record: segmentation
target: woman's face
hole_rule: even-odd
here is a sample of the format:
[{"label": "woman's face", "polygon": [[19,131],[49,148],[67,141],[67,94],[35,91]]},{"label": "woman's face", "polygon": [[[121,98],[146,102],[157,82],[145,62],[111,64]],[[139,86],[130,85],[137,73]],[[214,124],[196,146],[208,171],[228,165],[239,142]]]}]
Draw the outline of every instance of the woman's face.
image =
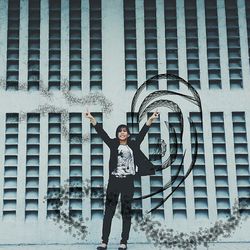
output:
[{"label": "woman's face", "polygon": [[126,141],[128,139],[129,135],[126,128],[121,128],[121,129],[118,133],[118,139],[121,141]]}]

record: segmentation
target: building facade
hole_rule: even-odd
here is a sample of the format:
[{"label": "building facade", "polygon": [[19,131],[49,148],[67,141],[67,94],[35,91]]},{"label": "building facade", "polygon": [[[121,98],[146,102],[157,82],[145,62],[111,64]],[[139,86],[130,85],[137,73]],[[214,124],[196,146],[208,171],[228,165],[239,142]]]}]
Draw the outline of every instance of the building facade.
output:
[{"label": "building facade", "polygon": [[[160,171],[155,175],[135,179],[135,196],[147,195],[165,186],[175,175],[185,153],[179,176],[170,188],[151,197],[133,202],[133,214],[143,215],[168,196],[188,170],[194,147],[195,134],[187,118],[191,118],[196,129],[199,144],[195,167],[186,179],[164,204],[150,214],[152,219],[173,230],[186,232],[197,231],[201,227],[208,228],[219,220],[225,221],[233,215],[233,207],[236,201],[244,201],[249,205],[241,212],[242,217],[250,215],[250,181],[249,164],[250,120],[250,53],[250,2],[246,0],[71,0],[0,0],[0,79],[1,83],[0,136],[0,244],[29,244],[99,242],[105,201],[103,195],[108,179],[109,150],[84,117],[84,112],[89,109],[111,137],[115,137],[115,129],[121,123],[127,123],[132,128],[131,106],[134,95],[143,82],[154,75],[168,73],[177,75],[188,81],[197,91],[201,99],[202,118],[198,107],[179,96],[169,95],[164,97],[178,104],[184,117],[183,139],[178,148],[175,162],[167,169]],[[177,139],[181,137],[178,113],[161,105],[159,119],[154,122],[140,147],[155,165],[161,165],[173,147],[173,132],[167,128],[165,121],[174,127]],[[139,106],[148,94],[161,90],[190,95],[190,89],[175,79],[160,79],[148,83],[141,93],[135,111],[139,112]],[[231,238],[222,239],[227,242],[249,242],[247,231],[249,219],[233,231]],[[81,238],[84,232],[66,220],[54,221],[53,216],[62,215],[62,211],[76,221],[82,218],[89,234]],[[120,239],[121,220],[115,217],[110,240],[114,243]],[[135,232],[132,225],[130,242],[147,242],[145,231],[141,230]],[[140,121],[136,119],[132,131],[137,134],[150,112]],[[66,201],[58,207],[58,195],[62,190],[67,191]],[[162,157],[158,145],[162,138],[166,143],[166,155]]]}]

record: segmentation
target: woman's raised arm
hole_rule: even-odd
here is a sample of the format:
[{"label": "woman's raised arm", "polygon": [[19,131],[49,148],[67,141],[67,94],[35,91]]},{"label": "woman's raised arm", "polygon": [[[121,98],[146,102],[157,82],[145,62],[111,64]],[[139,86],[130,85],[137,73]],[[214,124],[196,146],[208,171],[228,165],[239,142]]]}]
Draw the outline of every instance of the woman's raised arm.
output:
[{"label": "woman's raised arm", "polygon": [[112,140],[104,130],[100,124],[96,122],[96,120],[91,114],[88,110],[86,113],[85,111],[85,117],[89,119],[91,123],[94,127],[98,134],[106,144],[110,147],[112,143]]},{"label": "woman's raised arm", "polygon": [[136,139],[136,140],[138,144],[142,144],[140,143],[142,142],[152,123],[157,117],[158,119],[159,113],[158,111],[155,111],[149,118],[140,131]]}]

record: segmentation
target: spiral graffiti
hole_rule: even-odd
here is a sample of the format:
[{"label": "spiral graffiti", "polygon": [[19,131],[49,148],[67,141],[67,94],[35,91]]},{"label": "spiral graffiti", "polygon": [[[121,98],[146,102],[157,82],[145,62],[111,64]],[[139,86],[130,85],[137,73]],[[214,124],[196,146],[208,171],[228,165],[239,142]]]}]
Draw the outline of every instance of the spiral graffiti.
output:
[{"label": "spiral graffiti", "polygon": [[[170,152],[169,156],[163,163],[160,167],[156,167],[156,171],[158,171],[166,169],[172,165],[176,159],[177,151],[179,145],[182,145],[184,120],[182,111],[177,103],[173,101],[166,99],[162,99],[154,100],[157,98],[171,95],[174,96],[179,96],[194,104],[194,105],[198,107],[200,117],[202,122],[202,110],[201,101],[198,92],[193,88],[191,84],[186,81],[182,78],[176,75],[167,73],[153,76],[142,84],[138,89],[135,94],[133,98],[131,106],[132,122],[132,127],[134,124],[135,116],[137,113],[137,119],[139,123],[146,115],[146,114],[156,108],[165,107],[178,114],[178,124],[180,128],[180,136],[178,141],[175,130],[175,129],[169,126],[168,122],[164,121],[167,128],[173,132],[175,140],[174,145],[174,149]],[[151,93],[147,95],[139,106],[138,111],[136,111],[137,102],[141,94],[146,87],[146,86],[155,81],[161,79],[170,80],[177,80],[186,87],[190,94],[191,95],[187,95],[173,91],[167,90],[158,90]],[[192,121],[189,116],[188,118],[191,128],[194,132],[195,137],[195,141],[194,148],[192,154],[192,160],[186,172],[179,182],[172,190],[168,196],[161,201],[158,205],[151,209],[148,213],[154,211],[162,205],[179,187],[185,180],[191,172],[195,165],[198,149],[198,144],[197,133],[196,129]],[[171,180],[158,190],[152,193],[139,197],[134,198],[134,200],[145,199],[153,196],[173,186],[173,185],[177,180],[186,154],[186,150],[184,150],[181,161],[179,165],[178,170]]]}]

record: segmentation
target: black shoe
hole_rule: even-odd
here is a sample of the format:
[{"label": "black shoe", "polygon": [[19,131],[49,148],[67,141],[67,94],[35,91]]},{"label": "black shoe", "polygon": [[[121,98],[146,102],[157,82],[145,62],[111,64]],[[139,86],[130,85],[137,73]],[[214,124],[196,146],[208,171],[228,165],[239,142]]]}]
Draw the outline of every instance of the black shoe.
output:
[{"label": "black shoe", "polygon": [[127,249],[127,245],[125,244],[123,244],[121,243],[118,249],[119,250],[126,250]]},{"label": "black shoe", "polygon": [[[97,248],[97,250],[106,250],[107,248],[107,244],[103,243],[101,243]],[[106,246],[105,247],[105,245],[106,245]]]}]

